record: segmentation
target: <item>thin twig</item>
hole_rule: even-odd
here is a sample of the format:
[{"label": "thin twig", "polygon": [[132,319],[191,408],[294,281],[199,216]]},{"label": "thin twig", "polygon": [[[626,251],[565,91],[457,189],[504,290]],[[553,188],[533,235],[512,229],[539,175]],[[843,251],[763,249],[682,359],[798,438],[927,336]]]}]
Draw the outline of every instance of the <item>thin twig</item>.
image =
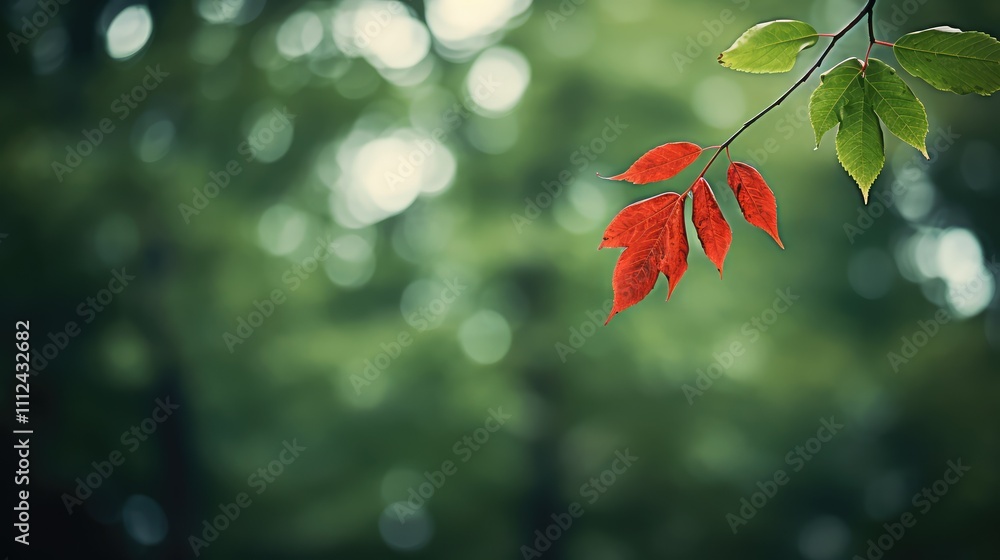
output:
[{"label": "thin twig", "polygon": [[[741,126],[735,133],[718,148],[698,177],[703,178],[722,151],[727,149],[737,138],[751,126],[771,111],[777,107],[810,78],[821,66],[836,44],[843,37],[867,16],[869,17],[870,40],[874,41],[872,18],[873,9],[877,0],[867,0],[866,4],[856,17],[841,30],[833,36],[830,43],[813,66],[779,98]],[[693,184],[682,196],[687,195],[693,188]]]}]

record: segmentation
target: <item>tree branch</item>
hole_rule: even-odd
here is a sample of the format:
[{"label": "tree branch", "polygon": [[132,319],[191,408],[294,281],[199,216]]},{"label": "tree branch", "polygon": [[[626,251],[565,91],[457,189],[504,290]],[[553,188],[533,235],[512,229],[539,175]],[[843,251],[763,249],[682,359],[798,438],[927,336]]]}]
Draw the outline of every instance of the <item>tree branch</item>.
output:
[{"label": "tree branch", "polygon": [[[744,132],[751,126],[771,111],[776,108],[809,79],[822,65],[839,40],[855,27],[867,16],[870,36],[870,40],[874,42],[873,17],[873,10],[877,0],[867,0],[866,4],[853,20],[837,33],[833,35],[830,43],[813,66],[794,84],[774,102],[745,123],[728,139],[718,148],[699,176],[700,179],[704,176],[723,150],[727,150],[730,145]],[[681,195],[686,195],[693,189],[693,185]]]},{"label": "tree branch", "polygon": [[[873,24],[873,10],[869,10],[867,20],[869,36],[870,42],[874,44],[877,42],[875,36]],[[874,5],[872,3],[872,8]]]}]

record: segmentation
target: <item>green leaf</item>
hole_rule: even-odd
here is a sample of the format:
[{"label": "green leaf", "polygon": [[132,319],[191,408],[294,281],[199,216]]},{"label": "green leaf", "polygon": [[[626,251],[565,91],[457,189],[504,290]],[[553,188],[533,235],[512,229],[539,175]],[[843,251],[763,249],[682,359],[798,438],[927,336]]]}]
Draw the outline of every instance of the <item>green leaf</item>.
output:
[{"label": "green leaf", "polygon": [[905,35],[896,42],[893,50],[901,66],[909,73],[926,81],[937,89],[962,94],[976,93],[987,97],[1000,89],[1000,42],[989,35],[979,32],[966,32],[948,27],[939,27]]},{"label": "green leaf", "polygon": [[905,142],[919,150],[925,157],[929,159],[925,144],[926,138],[929,128],[926,110],[903,80],[899,77],[894,69],[878,59],[870,58],[864,77],[868,100],[873,106],[875,112],[889,131]]},{"label": "green leaf", "polygon": [[872,95],[865,91],[870,87],[860,73],[848,86],[845,94],[847,99],[841,112],[841,121],[836,140],[838,158],[844,168],[858,184],[867,204],[869,189],[881,171],[885,163],[884,148],[884,141],[881,128],[871,100]]},{"label": "green leaf", "polygon": [[757,25],[749,29],[727,50],[719,55],[719,62],[726,67],[741,71],[753,73],[780,73],[790,71],[793,67],[799,52],[816,44],[818,40],[818,32],[811,26],[803,22],[788,20],[778,20]]},{"label": "green leaf", "polygon": [[848,99],[847,93],[850,86],[855,83],[863,68],[862,62],[855,57],[844,61],[822,75],[819,87],[815,90],[810,99],[809,110],[810,119],[816,136],[816,146],[819,146],[823,135],[840,123],[842,110]]}]

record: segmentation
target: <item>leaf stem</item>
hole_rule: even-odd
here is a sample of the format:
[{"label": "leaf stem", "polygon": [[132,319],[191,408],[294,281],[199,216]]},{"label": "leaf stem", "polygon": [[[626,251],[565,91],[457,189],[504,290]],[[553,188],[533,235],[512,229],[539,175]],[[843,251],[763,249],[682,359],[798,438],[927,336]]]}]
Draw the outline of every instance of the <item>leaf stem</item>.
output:
[{"label": "leaf stem", "polygon": [[875,44],[892,48],[896,45],[894,43],[876,40],[874,44]]},{"label": "leaf stem", "polygon": [[[861,22],[867,15],[871,42],[875,40],[872,19],[873,10],[877,0],[867,0],[866,4],[853,20],[837,33],[832,36],[832,40],[816,62],[803,76],[775,101],[745,123],[717,149],[696,180],[704,177],[707,172],[721,153],[725,150],[744,132],[751,126],[783,102],[802,85],[819,69],[838,41]],[[685,196],[693,190],[694,183],[681,196]]]}]

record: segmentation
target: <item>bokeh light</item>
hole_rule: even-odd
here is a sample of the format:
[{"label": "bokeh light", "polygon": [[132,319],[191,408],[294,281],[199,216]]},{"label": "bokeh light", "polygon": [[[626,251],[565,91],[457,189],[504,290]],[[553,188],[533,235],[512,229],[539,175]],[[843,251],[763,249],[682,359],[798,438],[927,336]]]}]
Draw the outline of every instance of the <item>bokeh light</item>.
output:
[{"label": "bokeh light", "polygon": [[127,534],[138,543],[147,546],[153,546],[160,543],[166,535],[168,530],[168,522],[162,509],[156,501],[144,495],[133,495],[126,500],[122,509],[122,520]]},{"label": "bokeh light", "polygon": [[106,31],[106,44],[107,52],[112,58],[122,60],[132,57],[146,45],[153,33],[153,22],[148,6],[137,4],[125,8],[115,15]]}]

